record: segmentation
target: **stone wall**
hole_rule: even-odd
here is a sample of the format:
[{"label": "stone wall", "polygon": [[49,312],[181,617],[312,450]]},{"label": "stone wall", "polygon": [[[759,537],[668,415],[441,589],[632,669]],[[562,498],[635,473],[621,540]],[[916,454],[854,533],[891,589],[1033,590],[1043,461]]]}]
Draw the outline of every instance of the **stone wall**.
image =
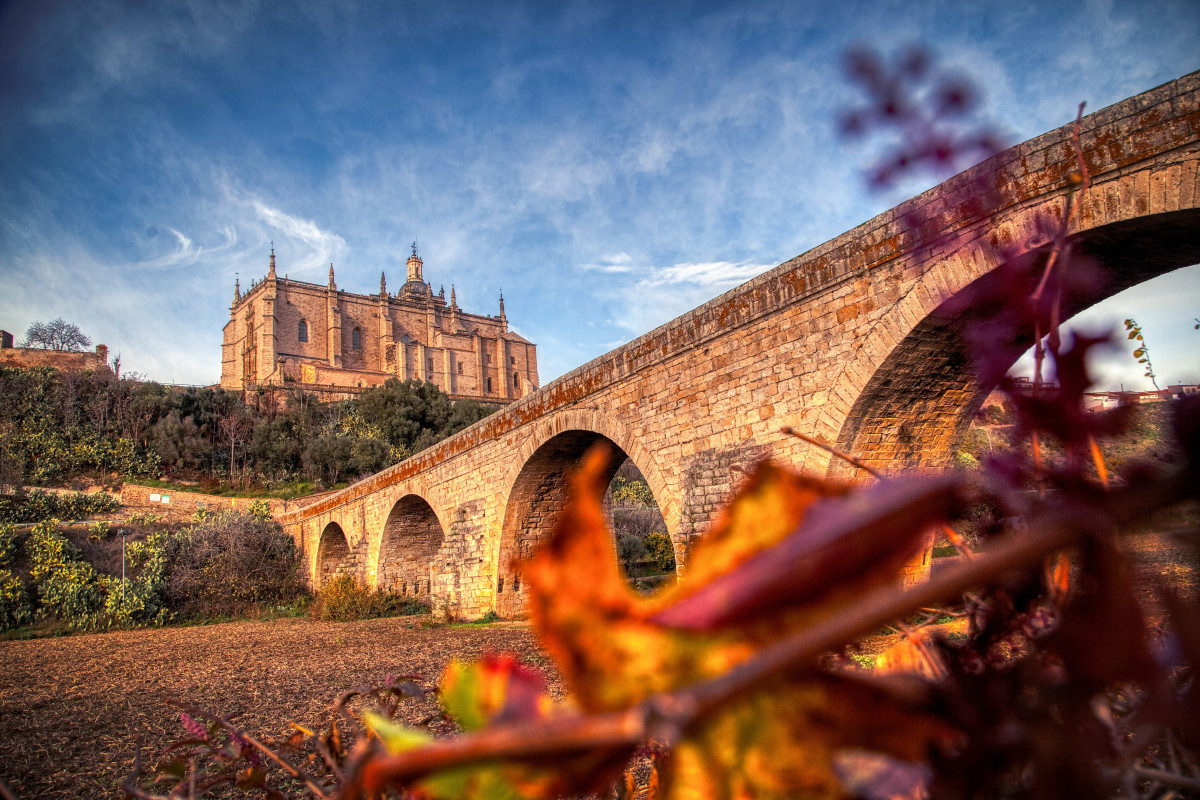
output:
[{"label": "stone wall", "polygon": [[212,495],[203,493],[151,487],[127,483],[121,489],[121,501],[125,506],[189,516],[200,510],[218,511],[225,510],[248,512],[253,504],[266,500],[274,516],[301,509],[307,503],[315,502],[320,496],[307,497],[296,500],[286,500],[275,498],[252,498]]},{"label": "stone wall", "polygon": [[[108,349],[106,345],[98,345],[93,352],[64,351],[36,348],[6,347],[0,348],[0,365],[21,368],[41,367],[46,366],[62,370],[76,370],[108,368]],[[11,334],[0,332],[7,335],[7,341],[11,342]]]}]

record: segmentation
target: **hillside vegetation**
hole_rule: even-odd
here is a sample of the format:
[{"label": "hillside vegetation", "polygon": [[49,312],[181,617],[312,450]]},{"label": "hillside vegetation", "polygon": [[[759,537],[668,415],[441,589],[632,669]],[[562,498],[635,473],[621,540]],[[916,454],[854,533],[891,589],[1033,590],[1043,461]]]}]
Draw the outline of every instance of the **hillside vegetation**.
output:
[{"label": "hillside vegetation", "polygon": [[298,389],[284,394],[252,394],[247,402],[239,393],[208,387],[178,388],[116,375],[109,369],[61,372],[48,368],[0,368],[0,487],[60,485],[79,477],[169,479],[201,484],[205,491],[291,488],[296,495],[370,474],[399,461],[491,414],[496,408],[473,401],[454,401],[432,384],[393,379],[350,400],[322,404]]}]

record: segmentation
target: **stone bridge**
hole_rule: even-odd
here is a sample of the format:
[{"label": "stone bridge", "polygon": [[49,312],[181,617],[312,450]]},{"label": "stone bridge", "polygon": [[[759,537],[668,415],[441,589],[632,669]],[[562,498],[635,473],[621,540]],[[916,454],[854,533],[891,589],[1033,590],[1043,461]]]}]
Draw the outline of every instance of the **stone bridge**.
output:
[{"label": "stone bridge", "polygon": [[[967,369],[954,297],[995,280],[993,270],[1015,255],[1046,246],[1046,219],[1060,216],[1075,159],[1066,126],[1029,140],[552,382],[474,426],[368,479],[279,518],[303,549],[314,585],[339,572],[350,572],[367,584],[430,598],[436,606],[470,617],[493,609],[504,616],[521,614],[523,593],[512,557],[527,554],[545,536],[564,501],[564,475],[591,443],[604,439],[635,463],[650,484],[682,564],[690,538],[702,534],[711,514],[731,493],[740,467],[767,456],[818,474],[847,471],[824,452],[780,431],[786,425],[835,443],[881,468],[945,465],[986,392]],[[1200,78],[1199,71],[1088,116],[1082,120],[1081,144],[1093,183],[1071,223],[1073,246],[1101,262],[1105,276],[1070,299],[1072,313],[1138,282],[1200,261]],[[1003,343],[1015,358],[1033,339]]]}]

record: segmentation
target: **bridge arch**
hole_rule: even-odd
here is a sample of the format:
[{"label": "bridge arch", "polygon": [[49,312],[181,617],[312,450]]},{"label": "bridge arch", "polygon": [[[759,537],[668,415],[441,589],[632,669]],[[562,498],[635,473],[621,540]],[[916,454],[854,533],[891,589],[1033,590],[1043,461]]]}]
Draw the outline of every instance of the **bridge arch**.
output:
[{"label": "bridge arch", "polygon": [[314,573],[313,586],[318,589],[330,580],[342,574],[353,574],[353,559],[348,539],[340,524],[330,521],[321,532],[313,566]]},{"label": "bridge arch", "polygon": [[[878,469],[946,466],[961,441],[973,415],[994,386],[980,384],[967,354],[966,337],[969,327],[980,323],[983,303],[1004,293],[1000,281],[1017,271],[1039,270],[1045,246],[1034,233],[1013,259],[1003,260],[996,255],[999,251],[976,242],[929,270],[916,290],[909,293],[889,320],[893,328],[876,330],[875,339],[896,342],[881,359],[878,350],[863,349],[842,374],[833,396],[853,399],[835,435],[826,434],[844,452],[851,452]],[[1200,209],[1190,208],[1155,214],[1146,213],[1147,205],[1131,192],[1121,214],[1109,216],[1112,221],[1086,228],[1070,237],[1072,251],[1091,274],[1064,290],[1063,320],[1132,286],[1171,271],[1200,262]],[[995,343],[995,356],[1010,366],[1033,344],[1033,331],[1023,331],[1015,340]],[[831,476],[847,476],[856,471],[838,459],[827,468]],[[896,335],[897,324],[907,328]]]},{"label": "bridge arch", "polygon": [[590,447],[599,442],[606,442],[614,450],[607,477],[610,481],[627,458],[638,467],[654,495],[675,548],[677,564],[682,564],[686,554],[674,534],[678,528],[680,503],[669,494],[657,463],[632,435],[611,417],[586,411],[571,410],[557,415],[539,426],[526,441],[504,481],[502,528],[495,554],[496,574],[496,611],[503,617],[519,616],[525,612],[524,596],[519,573],[512,568],[516,559],[529,557],[551,532],[558,515],[567,500],[567,476]]},{"label": "bridge arch", "polygon": [[445,540],[445,530],[433,508],[422,495],[408,491],[395,501],[384,524],[376,559],[376,588],[428,600],[432,598],[435,559]]}]

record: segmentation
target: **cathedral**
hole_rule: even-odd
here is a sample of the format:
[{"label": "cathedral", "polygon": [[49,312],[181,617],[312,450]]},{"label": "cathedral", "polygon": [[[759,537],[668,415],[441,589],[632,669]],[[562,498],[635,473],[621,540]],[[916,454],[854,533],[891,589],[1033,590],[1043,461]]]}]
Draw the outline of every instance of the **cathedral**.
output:
[{"label": "cathedral", "polygon": [[229,321],[223,329],[221,388],[244,391],[263,386],[292,386],[337,395],[350,395],[393,378],[429,381],[454,398],[504,404],[533,392],[539,386],[535,345],[509,330],[501,294],[498,316],[466,313],[459,308],[453,286],[448,304],[443,289],[435,293],[423,277],[423,263],[414,245],[407,263],[407,280],[394,295],[388,292],[382,272],[378,295],[354,294],[337,289],[332,263],[326,286],[277,277],[273,247],[267,276],[244,294],[236,281]]}]

